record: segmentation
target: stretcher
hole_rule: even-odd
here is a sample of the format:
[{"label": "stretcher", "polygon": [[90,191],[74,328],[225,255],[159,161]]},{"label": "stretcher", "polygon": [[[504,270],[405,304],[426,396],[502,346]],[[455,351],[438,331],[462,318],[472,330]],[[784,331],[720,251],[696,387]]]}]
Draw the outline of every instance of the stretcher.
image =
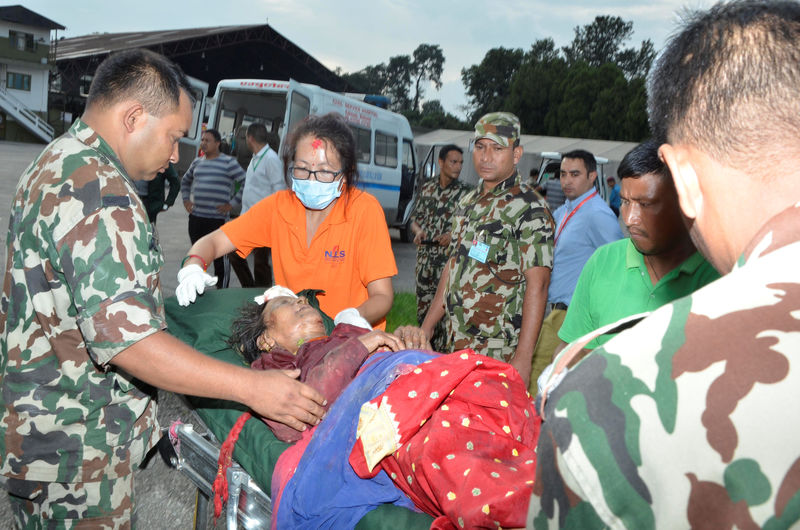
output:
[{"label": "stretcher", "polygon": [[[235,447],[233,455],[235,464],[228,470],[229,500],[224,511],[227,528],[268,528],[272,508],[270,499],[272,473],[281,453],[289,446],[275,437],[264,422],[253,418],[244,425]],[[169,333],[206,354],[226,362],[245,365],[238,353],[228,346],[227,341],[232,323],[244,303],[263,293],[263,289],[234,288],[208,291],[188,307],[180,307],[174,297],[168,298],[165,303]],[[214,437],[209,439],[200,435],[189,425],[177,426],[173,429],[173,454],[167,459],[198,487],[198,511],[204,510],[204,505],[211,495],[211,484],[217,472],[217,459],[219,452],[219,440],[225,440],[229,432],[246,407],[232,402],[186,396],[198,420]],[[434,518],[394,505],[382,505],[365,515],[356,527],[361,530],[418,529],[429,529]],[[203,521],[203,514],[198,514],[196,525]]]}]

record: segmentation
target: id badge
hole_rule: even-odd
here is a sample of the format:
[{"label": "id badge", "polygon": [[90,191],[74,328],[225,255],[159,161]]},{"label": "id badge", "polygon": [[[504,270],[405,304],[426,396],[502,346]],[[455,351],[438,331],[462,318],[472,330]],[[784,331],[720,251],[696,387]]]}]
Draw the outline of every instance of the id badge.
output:
[{"label": "id badge", "polygon": [[473,244],[470,249],[468,256],[482,263],[486,263],[486,261],[490,246],[483,242],[473,241]]}]

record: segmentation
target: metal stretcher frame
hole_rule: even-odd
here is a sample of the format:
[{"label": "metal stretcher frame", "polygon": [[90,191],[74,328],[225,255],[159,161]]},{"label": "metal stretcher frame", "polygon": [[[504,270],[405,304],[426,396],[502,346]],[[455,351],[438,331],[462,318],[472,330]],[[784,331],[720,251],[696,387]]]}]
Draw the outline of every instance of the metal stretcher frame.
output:
[{"label": "metal stretcher frame", "polygon": [[[264,422],[254,418],[246,422],[235,446],[233,455],[235,464],[229,471],[229,510],[234,505],[235,520],[227,528],[237,528],[237,522],[245,528],[268,528],[268,517],[264,527],[256,520],[257,515],[246,508],[252,500],[255,508],[266,512],[266,503],[270,497],[272,472],[278,459],[289,444],[277,440]],[[243,364],[240,355],[226,344],[233,322],[242,304],[263,293],[263,289],[234,288],[208,291],[188,307],[180,307],[173,296],[165,301],[168,331],[179,339],[206,354],[227,362]],[[184,458],[182,472],[198,486],[200,503],[204,502],[212,496],[210,486],[217,471],[219,444],[202,437],[193,428],[191,434],[183,428],[180,452],[186,455],[182,440],[187,439],[192,452],[197,452],[206,456]],[[199,422],[218,440],[224,440],[240,415],[247,409],[233,402],[185,396]],[[363,530],[385,530],[401,528],[416,529],[429,529],[433,519],[429,515],[386,503],[366,514],[355,528]],[[212,476],[207,475],[209,466],[202,464],[204,472],[198,471],[202,458],[213,461]],[[240,493],[235,501],[230,495],[234,489]]]}]

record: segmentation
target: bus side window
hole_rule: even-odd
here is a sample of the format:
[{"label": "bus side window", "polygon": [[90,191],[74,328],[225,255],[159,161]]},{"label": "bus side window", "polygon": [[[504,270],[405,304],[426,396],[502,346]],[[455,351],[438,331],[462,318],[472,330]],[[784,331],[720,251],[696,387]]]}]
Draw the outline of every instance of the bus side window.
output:
[{"label": "bus side window", "polygon": [[304,119],[310,112],[310,102],[308,98],[297,92],[292,92],[291,95],[290,111],[289,116],[288,130],[291,131],[294,125]]},{"label": "bus side window", "polygon": [[356,162],[363,163],[369,164],[371,157],[371,130],[362,128],[353,125],[349,125],[354,135],[356,142]]},{"label": "bus side window", "polygon": [[397,137],[376,131],[375,136],[375,164],[381,166],[396,168],[398,163],[397,154],[398,141]]}]

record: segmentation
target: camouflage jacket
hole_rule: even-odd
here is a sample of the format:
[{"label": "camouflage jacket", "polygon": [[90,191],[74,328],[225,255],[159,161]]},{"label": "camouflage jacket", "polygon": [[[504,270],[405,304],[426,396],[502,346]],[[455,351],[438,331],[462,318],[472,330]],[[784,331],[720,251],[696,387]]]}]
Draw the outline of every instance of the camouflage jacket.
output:
[{"label": "camouflage jacket", "polygon": [[[459,200],[472,188],[458,180],[454,180],[446,188],[442,189],[439,184],[439,176],[429,180],[421,188],[418,201],[413,212],[412,217],[420,226],[428,239],[432,239],[450,231],[453,214],[456,210]],[[423,265],[438,272],[433,277],[439,276],[447,258],[447,248],[440,245],[418,245],[417,250],[417,263],[418,267]]]},{"label": "camouflage jacket", "polygon": [[800,324],[800,205],[786,210],[768,222],[744,252],[732,272],[690,295],[660,308],[635,327],[618,335],[578,363],[554,389],[545,405],[545,420],[538,446],[537,476],[527,527],[614,528],[789,528],[800,522]]},{"label": "camouflage jacket", "polygon": [[1,300],[3,317],[0,323],[0,438],[3,476],[50,482],[86,482],[126,475],[138,462],[159,436],[154,404],[148,386],[113,368],[108,362],[125,348],[166,326],[158,274],[164,262],[161,250],[133,184],[107,142],[79,119],[66,134],[51,143],[21,176],[12,205],[7,242],[7,261]]},{"label": "camouflage jacket", "polygon": [[[506,361],[515,350],[522,321],[522,310],[526,284],[523,272],[533,267],[553,267],[553,236],[554,222],[542,198],[516,173],[497,185],[493,190],[483,193],[482,184],[463,197],[454,216],[448,265],[449,277],[445,292],[448,344],[452,351],[472,347],[476,352]],[[469,254],[489,247],[484,262]]]}]

